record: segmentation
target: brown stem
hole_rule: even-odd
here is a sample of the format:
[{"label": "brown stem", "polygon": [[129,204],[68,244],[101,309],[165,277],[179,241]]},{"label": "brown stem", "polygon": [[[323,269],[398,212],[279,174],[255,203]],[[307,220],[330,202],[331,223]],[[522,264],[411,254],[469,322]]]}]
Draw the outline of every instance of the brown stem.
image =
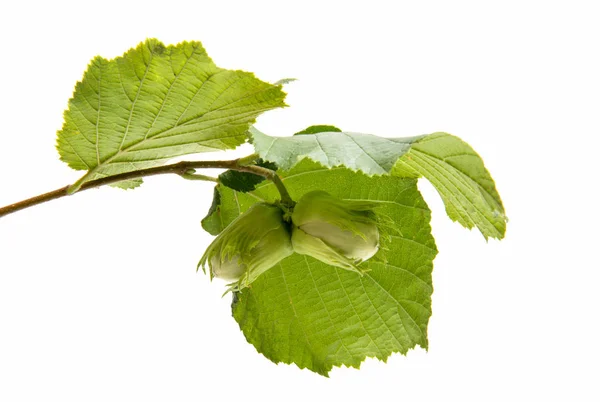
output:
[{"label": "brown stem", "polygon": [[[283,202],[287,204],[293,202],[287,191],[274,171],[257,166],[240,164],[240,161],[245,164],[245,158],[225,161],[184,161],[173,164],[139,170],[106,177],[86,182],[81,185],[77,192],[83,191],[94,188],[127,180],[157,175],[168,174],[177,174],[183,176],[189,175],[191,169],[211,168],[236,170],[250,173],[262,176],[273,181],[277,188],[280,192]],[[8,205],[4,207],[0,208],[0,218],[14,212],[69,195],[70,184],[59,189]]]},{"label": "brown stem", "polygon": [[55,199],[68,195],[69,186],[68,185],[61,188],[18,202],[8,205],[4,207],[0,208],[0,217],[10,214],[29,207],[33,206]]}]

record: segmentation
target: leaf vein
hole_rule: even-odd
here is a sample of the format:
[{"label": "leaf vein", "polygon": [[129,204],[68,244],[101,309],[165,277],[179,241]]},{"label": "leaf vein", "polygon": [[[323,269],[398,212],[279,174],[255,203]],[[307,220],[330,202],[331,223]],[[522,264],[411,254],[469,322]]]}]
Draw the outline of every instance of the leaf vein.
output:
[{"label": "leaf vein", "polygon": [[369,331],[367,331],[362,318],[358,313],[354,304],[348,293],[346,288],[338,272],[338,268],[334,268],[340,284],[340,286],[344,292],[349,303],[353,310],[355,315],[358,319],[363,330],[365,334],[370,340],[370,341],[379,351],[380,356],[387,356],[381,349],[378,344],[374,341]]},{"label": "leaf vein", "polygon": [[[416,322],[414,319],[401,304],[401,303],[390,294],[389,291],[382,286],[371,276],[367,273],[364,275],[367,276],[374,283],[386,293],[389,298],[396,302],[396,303],[404,312],[418,329],[422,336],[422,339],[426,340],[426,336],[425,334],[421,328]],[[409,331],[406,331],[407,335],[414,341],[415,341],[411,336]],[[418,344],[419,344],[419,341],[414,342]],[[404,324],[403,325],[406,327]]]},{"label": "leaf vein", "polygon": [[143,87],[148,73],[151,67],[152,61],[154,57],[154,52],[150,52],[150,57],[146,65],[146,70],[145,68],[144,74],[140,81],[140,84],[136,93],[136,95],[131,105],[128,121],[125,130],[118,152],[120,152],[122,149],[128,135],[131,124],[132,119],[134,110],[138,101]]}]

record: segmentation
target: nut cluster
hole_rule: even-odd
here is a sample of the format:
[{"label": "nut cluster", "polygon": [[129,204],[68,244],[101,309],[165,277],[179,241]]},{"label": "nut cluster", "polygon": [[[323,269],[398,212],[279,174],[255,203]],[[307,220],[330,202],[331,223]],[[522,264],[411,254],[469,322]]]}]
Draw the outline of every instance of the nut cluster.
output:
[{"label": "nut cluster", "polygon": [[204,267],[208,265],[211,277],[220,278],[231,282],[231,289],[236,291],[248,286],[263,273],[294,253],[307,255],[330,265],[360,273],[365,271],[358,265],[377,254],[380,244],[380,230],[378,224],[378,218],[374,211],[377,204],[369,201],[341,200],[323,191],[313,191],[303,195],[296,204],[291,215],[291,222],[286,221],[284,212],[279,206],[265,203],[255,204],[223,230],[207,249],[199,264]]}]

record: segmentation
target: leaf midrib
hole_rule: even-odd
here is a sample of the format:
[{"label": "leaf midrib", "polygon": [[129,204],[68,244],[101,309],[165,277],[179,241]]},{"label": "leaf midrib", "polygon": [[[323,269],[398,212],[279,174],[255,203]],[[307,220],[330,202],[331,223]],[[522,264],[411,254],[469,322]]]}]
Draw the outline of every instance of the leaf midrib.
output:
[{"label": "leaf midrib", "polygon": [[[307,257],[303,256],[309,273],[314,286],[316,290],[320,300],[323,309],[327,314],[329,321],[334,329],[336,326],[333,320],[330,312],[327,307],[325,303],[322,295],[318,288],[317,284],[315,280]],[[341,336],[339,331],[335,330],[334,332],[350,359],[351,360],[355,360],[352,354],[349,350]]]},{"label": "leaf midrib", "polygon": [[[386,356],[386,352],[385,354],[374,340],[370,332],[366,328],[363,321],[362,317],[358,313],[354,304],[347,291],[339,274],[339,268],[333,268],[338,278],[339,283],[341,288],[344,292],[347,299],[354,312],[355,316],[357,317],[364,332],[368,337],[370,341],[378,350],[381,356]],[[370,304],[376,311],[376,309],[373,305],[372,301],[369,299]],[[360,281],[362,285],[362,280],[360,280]],[[364,290],[364,284],[363,287]],[[388,329],[389,332],[389,326]]]},{"label": "leaf midrib", "polygon": [[[152,128],[158,119],[164,108],[166,101],[170,94],[172,89],[179,78],[186,68],[189,62],[193,57],[195,55],[198,48],[194,47],[192,52],[189,57],[187,57],[185,62],[180,71],[175,76],[172,82],[170,83],[169,88],[162,101],[160,109],[154,118],[152,123],[146,132],[145,137],[144,135],[144,140],[146,140]],[[170,55],[171,59],[171,69],[174,73],[173,66],[172,55]],[[210,74],[202,84],[201,87],[203,86],[205,82],[209,80]]]},{"label": "leaf midrib", "polygon": [[[154,52],[150,52],[150,57],[146,65],[146,68],[137,91],[136,96],[133,101],[131,106],[130,111],[128,122],[120,145],[118,153],[120,152],[125,142],[130,128],[134,110],[145,82],[145,81],[153,59],[154,59]],[[120,75],[119,74],[119,78],[122,88],[123,86]],[[97,142],[96,147],[98,152],[99,148],[99,144]],[[101,97],[99,93],[98,97],[100,102]],[[98,132],[98,123],[95,128]],[[100,104],[99,106],[98,113],[100,113]],[[168,89],[172,88],[172,84]],[[100,162],[97,163],[100,164]]]}]

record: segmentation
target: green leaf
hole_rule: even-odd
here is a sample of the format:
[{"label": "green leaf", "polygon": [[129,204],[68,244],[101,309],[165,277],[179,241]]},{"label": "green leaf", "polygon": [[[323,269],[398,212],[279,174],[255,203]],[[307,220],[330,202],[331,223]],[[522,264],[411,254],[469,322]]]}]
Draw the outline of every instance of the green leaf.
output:
[{"label": "green leaf", "polygon": [[88,170],[76,184],[74,190],[87,181],[163,164],[167,159],[187,154],[235,148],[247,140],[247,129],[261,112],[286,105],[281,87],[262,82],[250,73],[219,68],[212,62],[199,42],[184,42],[174,46],[166,46],[155,39],[149,39],[115,59],[107,60],[99,56],[92,60],[81,82],[77,83],[74,94],[64,115],[64,124],[58,135],[57,146],[61,159],[77,170]]},{"label": "green leaf", "polygon": [[275,82],[274,85],[286,85],[293,82],[297,81],[297,79],[293,78],[284,78]]},{"label": "green leaf", "polygon": [[214,189],[213,201],[208,213],[201,223],[203,228],[209,233],[215,236],[217,235],[238,216],[240,215],[241,211],[239,207],[238,194],[242,194],[229,190],[218,183]]},{"label": "green leaf", "polygon": [[494,183],[481,158],[470,146],[456,137],[445,133],[441,133],[403,138],[386,138],[365,134],[338,132],[321,132],[316,134],[287,137],[270,137],[251,127],[252,141],[257,153],[264,159],[275,162],[283,169],[289,170],[305,157],[328,167],[342,166],[371,175],[391,175],[401,177],[425,177],[435,186],[444,201],[449,218],[470,229],[476,226],[485,238],[503,238],[506,230],[506,218],[501,200]]},{"label": "green leaf", "polygon": [[407,152],[413,142],[423,136],[409,138],[391,139],[364,134],[341,132],[322,132],[312,135],[297,135],[290,137],[271,137],[260,132],[254,126],[250,130],[252,141],[256,151],[262,159],[274,162],[283,170],[288,170],[305,157],[328,167],[344,166],[352,170],[361,171],[369,175],[378,174],[388,174],[391,170],[400,156]]},{"label": "green leaf", "polygon": [[[347,365],[357,368],[366,357],[375,357],[384,361],[394,352],[404,353],[418,345],[427,349],[427,326],[431,311],[431,283],[432,262],[437,252],[429,227],[430,213],[418,191],[415,179],[386,176],[371,177],[342,168],[328,169],[306,159],[288,172],[282,172],[282,180],[295,199],[312,190],[325,189],[336,197],[381,202],[380,210],[401,229],[402,235],[393,236],[386,250],[380,250],[376,257],[364,263],[370,271],[363,276],[324,264],[310,257],[294,254],[259,277],[249,288],[234,296],[233,313],[247,339],[261,353],[274,362],[292,363],[325,375],[335,366]],[[279,196],[271,182],[264,182],[254,192],[221,198],[221,206],[229,211],[236,210],[242,213],[258,200],[275,201]],[[225,225],[231,222],[236,216],[230,216],[222,221]],[[221,195],[236,193],[223,187]]]},{"label": "green leaf", "polygon": [[500,239],[504,237],[507,221],[501,199],[497,191],[493,180],[485,167],[481,158],[470,146],[455,136],[443,133],[433,133],[413,143],[411,148],[397,163],[392,171],[392,175],[417,177],[423,176],[431,182],[440,194],[445,204],[448,216],[453,220],[470,229],[476,226],[486,239],[490,237]]},{"label": "green leaf", "polygon": [[[238,216],[240,211],[236,206],[237,202],[230,202],[237,199],[237,192],[226,191],[224,197],[226,197],[225,211],[221,203],[221,191],[222,185],[231,189],[241,192],[248,192],[254,190],[256,186],[264,181],[264,177],[256,175],[250,173],[228,170],[219,176],[219,184],[215,186],[213,200],[212,204],[207,214],[201,223],[203,228],[209,233],[215,236],[219,234],[233,219]],[[272,162],[268,162],[258,159],[255,164],[272,170],[277,170],[277,165]],[[227,205],[235,207],[228,210]]]},{"label": "green leaf", "polygon": [[294,135],[298,135],[315,134],[323,132],[341,132],[342,130],[334,126],[328,125],[314,125],[305,129],[294,134]]},{"label": "green leaf", "polygon": [[140,186],[143,182],[144,181],[140,178],[136,179],[134,179],[122,181],[115,183],[111,184],[112,188],[113,187],[119,188],[127,190],[136,188]]},{"label": "green leaf", "polygon": [[221,205],[221,197],[219,185],[216,185],[214,189],[213,196],[213,200],[210,208],[206,216],[202,219],[201,224],[204,229],[209,233],[215,236],[222,231],[225,227],[222,222],[220,213]]},{"label": "green leaf", "polygon": [[[227,171],[219,175],[219,182],[227,187],[240,192],[248,192],[254,190],[257,184],[263,182],[266,178],[255,174],[230,170]],[[268,162],[258,159],[255,164],[256,165],[272,170],[277,170],[277,165],[272,162]]]}]

